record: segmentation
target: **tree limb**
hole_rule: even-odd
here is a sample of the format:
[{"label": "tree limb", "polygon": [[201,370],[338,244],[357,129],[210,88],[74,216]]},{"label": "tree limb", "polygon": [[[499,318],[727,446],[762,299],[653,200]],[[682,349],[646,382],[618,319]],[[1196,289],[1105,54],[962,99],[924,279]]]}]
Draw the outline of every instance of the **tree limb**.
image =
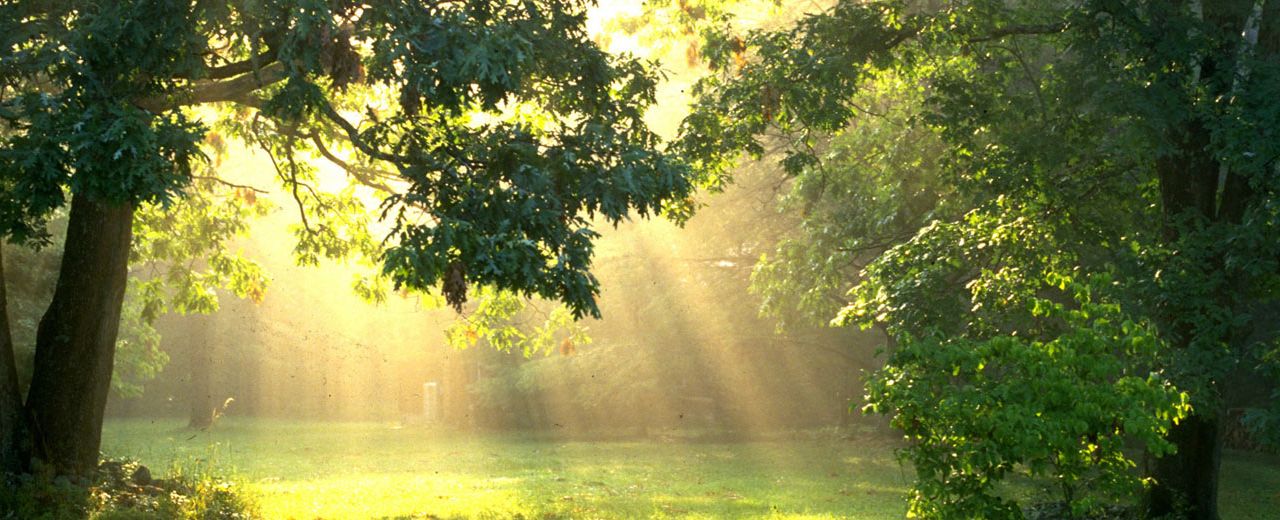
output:
[{"label": "tree limb", "polygon": [[360,136],[357,128],[338,113],[328,101],[322,101],[319,108],[321,113],[342,129],[347,135],[353,146],[371,157],[400,165],[412,162],[407,158],[379,150],[365,142]]},{"label": "tree limb", "polygon": [[275,59],[275,50],[269,50],[260,54],[251,57],[245,60],[215,67],[210,67],[206,69],[207,74],[206,77],[211,80],[218,80],[225,79],[262,69],[261,63],[273,63]]},{"label": "tree limb", "polygon": [[228,80],[200,80],[192,83],[188,92],[183,96],[159,96],[135,100],[135,105],[152,112],[160,112],[178,107],[217,102],[239,102],[248,104],[251,93],[266,86],[279,82],[288,77],[288,71],[283,63],[274,62],[260,69],[243,74]]},{"label": "tree limb", "polygon": [[972,43],[991,41],[1001,39],[1008,36],[1023,35],[1035,35],[1054,34],[1064,32],[1068,27],[1067,22],[1058,22],[1060,23],[1048,24],[1014,25],[995,29],[984,35],[971,37],[967,40]]},{"label": "tree limb", "polygon": [[338,166],[354,177],[363,184],[388,193],[395,192],[383,180],[378,178],[383,173],[373,168],[364,168],[349,163],[336,156],[328,149],[318,134],[311,133],[310,138],[317,151],[330,162]]}]

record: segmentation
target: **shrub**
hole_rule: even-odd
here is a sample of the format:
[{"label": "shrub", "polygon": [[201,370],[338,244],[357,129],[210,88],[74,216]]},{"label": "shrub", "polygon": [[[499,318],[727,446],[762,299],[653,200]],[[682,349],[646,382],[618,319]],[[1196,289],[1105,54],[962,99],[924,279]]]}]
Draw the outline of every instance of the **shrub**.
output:
[{"label": "shrub", "polygon": [[55,477],[48,471],[38,470],[33,474],[7,476],[5,490],[0,493],[0,518],[14,518],[48,520],[77,519],[113,520],[168,519],[232,520],[260,518],[256,502],[233,482],[203,470],[193,471],[176,466],[170,479],[152,479],[149,470],[135,461],[103,460],[94,479],[78,481],[65,477]]}]

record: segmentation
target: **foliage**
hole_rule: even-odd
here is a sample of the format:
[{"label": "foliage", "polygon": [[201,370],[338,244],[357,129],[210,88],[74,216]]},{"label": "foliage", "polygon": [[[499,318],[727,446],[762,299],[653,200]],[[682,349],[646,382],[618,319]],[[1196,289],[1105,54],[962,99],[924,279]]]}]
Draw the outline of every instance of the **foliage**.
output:
[{"label": "foliage", "polygon": [[266,275],[257,264],[230,248],[233,240],[244,235],[253,219],[267,214],[272,208],[271,202],[258,198],[249,188],[229,188],[210,181],[200,181],[184,194],[183,200],[166,205],[147,205],[135,214],[135,239],[130,258],[131,270],[138,285],[137,292],[143,299],[144,315],[151,320],[166,312],[211,314],[219,309],[216,289],[223,288],[238,297],[258,302],[264,297],[267,284]]},{"label": "foliage", "polygon": [[138,480],[134,475],[140,468],[150,473],[136,461],[107,459],[102,462],[98,470],[87,486],[78,485],[70,479],[43,474],[10,476],[4,493],[0,493],[0,513],[7,517],[56,520],[85,518],[100,519],[163,520],[186,519],[228,520],[260,518],[256,501],[239,486],[226,479],[207,472],[189,472],[176,465],[171,478]]},{"label": "foliage", "polygon": [[[382,259],[384,273],[397,287],[442,291],[449,303],[460,307],[469,285],[493,286],[566,303],[575,317],[596,313],[597,281],[589,274],[594,216],[615,224],[634,212],[648,216],[685,197],[691,188],[685,168],[666,154],[641,118],[654,99],[652,66],[633,58],[609,56],[588,40],[583,27],[587,2],[535,1],[516,3],[476,0],[430,4],[397,1],[362,10],[355,3],[306,0],[213,4],[165,0],[139,0],[73,9],[60,3],[14,2],[4,3],[5,47],[22,50],[2,60],[16,94],[3,100],[3,117],[14,130],[0,145],[12,208],[6,210],[5,233],[17,239],[43,236],[42,220],[63,202],[63,188],[114,202],[164,202],[181,196],[200,157],[196,146],[214,126],[271,154],[281,181],[302,211],[301,258],[343,247],[331,238],[363,222],[312,221],[311,214],[341,219],[349,200],[323,195],[306,159],[319,155],[386,195],[382,213],[392,226]],[[215,117],[188,108],[215,104]]]},{"label": "foliage", "polygon": [[101,5],[93,9],[73,10],[71,5],[27,2],[6,2],[3,6],[5,48],[16,50],[3,57],[8,87],[16,90],[4,100],[5,122],[14,129],[0,148],[0,164],[4,165],[7,202],[4,234],[18,240],[48,240],[43,223],[51,211],[64,205],[64,187],[117,203],[165,202],[171,199],[189,179],[191,164],[200,155],[197,146],[203,128],[178,110],[155,115],[129,102],[136,98],[173,92],[172,76],[192,77],[201,67],[200,55],[187,50],[197,43],[192,32],[196,16],[179,2],[147,1]]},{"label": "foliage", "polygon": [[[607,19],[596,40],[603,49],[609,49],[616,35],[625,34],[636,38],[641,47],[638,52],[662,63],[665,71],[672,71],[672,60],[685,59],[690,69],[702,65],[701,34],[719,26],[736,22],[735,12],[764,11],[771,20],[783,19],[780,1],[746,2],[739,0],[650,0],[633,4],[624,4]],[[503,350],[524,342],[524,338],[567,338],[569,348],[588,343],[590,339],[586,328],[565,320],[562,310],[544,311],[547,302],[526,298],[522,308],[506,294],[481,288],[476,297],[479,301],[459,323],[450,326],[450,344],[461,348],[477,342],[487,342]],[[684,227],[696,212],[705,212],[705,205],[695,193],[666,207],[666,216]],[[746,234],[737,229],[726,229],[723,235],[714,238],[751,243],[770,240],[787,226],[776,224],[769,231],[757,223]],[[556,347],[555,342],[524,343],[526,351],[545,351]],[[546,126],[546,117],[533,117],[535,126]],[[729,197],[721,196],[719,206],[731,205],[739,201],[723,201]],[[667,106],[683,101],[663,99]],[[717,217],[703,217],[702,222],[712,221]],[[489,298],[506,300],[490,303]],[[493,326],[500,321],[507,326]],[[758,218],[754,214],[744,218]]]},{"label": "foliage", "polygon": [[153,326],[154,322],[145,317],[144,298],[137,294],[138,283],[130,283],[126,290],[125,303],[121,315],[120,333],[117,339],[112,379],[112,390],[121,397],[136,397],[142,394],[146,382],[154,379],[169,361],[169,355],[160,349],[160,335]]},{"label": "foliage", "polygon": [[[144,205],[135,216],[130,278],[122,311],[111,389],[123,398],[140,396],[144,384],[155,377],[168,361],[168,354],[160,349],[160,336],[153,326],[158,317],[167,313],[213,313],[219,308],[217,289],[226,289],[236,296],[256,301],[262,298],[267,285],[266,275],[255,262],[229,249],[231,241],[245,233],[250,221],[271,209],[269,203],[242,189],[232,189],[207,180],[194,185],[183,199],[166,205]],[[20,380],[28,381],[38,323],[52,295],[56,281],[65,217],[59,214],[51,219],[52,236],[45,247],[13,246],[6,249],[8,301]]]},{"label": "foliage", "polygon": [[[1229,370],[1256,356],[1260,344],[1249,333],[1257,305],[1275,300],[1277,227],[1274,135],[1277,13],[1223,5],[1202,13],[1157,2],[979,2],[843,1],[785,28],[737,33],[730,26],[707,35],[704,52],[714,71],[693,89],[697,98],[677,146],[693,163],[702,183],[716,188],[729,181],[741,157],[761,158],[773,152],[792,182],[788,203],[804,219],[799,232],[758,265],[755,282],[769,312],[822,316],[842,290],[853,288],[838,321],[880,327],[891,341],[885,365],[868,387],[875,410],[892,414],[915,442],[905,450],[919,472],[911,509],[925,517],[1020,515],[1019,510],[987,490],[1022,464],[1053,482],[1069,501],[1089,499],[1071,491],[1093,475],[1119,493],[1132,478],[1120,442],[1138,438],[1155,454],[1169,451],[1158,437],[1186,412],[1181,390],[1198,411],[1212,417]],[[1053,450],[1029,450],[1026,436],[995,436],[991,442],[976,442],[989,428],[1015,425]],[[1063,392],[1092,402],[1066,415],[1052,414]],[[1019,412],[1005,416],[976,390],[988,389]],[[1197,175],[1217,181],[1203,190],[1187,181]],[[1039,384],[1061,385],[1056,392],[1022,393]],[[1239,30],[1261,18],[1261,33]],[[1071,360],[1092,353],[1088,367]]]},{"label": "foliage", "polygon": [[[932,222],[908,241],[883,253],[863,271],[865,277],[836,321],[882,326],[898,345],[889,351],[885,366],[868,381],[868,410],[893,414],[893,422],[914,444],[904,452],[917,471],[918,481],[912,493],[912,511],[922,517],[973,516],[1020,516],[1020,508],[996,495],[997,482],[1025,469],[1033,478],[1048,479],[1055,495],[1079,515],[1107,504],[1106,498],[1129,498],[1141,483],[1125,442],[1136,442],[1157,456],[1173,449],[1163,438],[1169,427],[1187,415],[1186,395],[1174,389],[1158,368],[1166,347],[1152,323],[1137,320],[1117,302],[1123,290],[1109,273],[1085,273],[1070,252],[1057,250],[1059,231],[1028,217],[1007,201],[997,201],[994,211],[975,210],[956,223]],[[952,288],[956,280],[965,280],[961,289]]]},{"label": "foliage", "polygon": [[866,116],[854,119],[816,151],[822,160],[794,175],[791,183],[778,202],[778,213],[801,216],[797,225],[778,240],[753,268],[751,290],[762,297],[761,312],[779,318],[785,326],[807,323],[825,324],[840,310],[861,269],[888,247],[905,240],[930,221],[951,218],[962,206],[956,203],[954,191],[941,179],[939,171],[945,145],[935,130],[918,123],[918,107],[925,93],[908,79],[888,71],[860,90],[850,104]]},{"label": "foliage", "polygon": [[[1261,406],[1247,409],[1242,419],[1243,425],[1247,432],[1260,446],[1273,452],[1280,452],[1280,384],[1270,392],[1268,406]],[[1280,381],[1280,341],[1275,341],[1270,348],[1261,350],[1259,368],[1269,373],[1271,380]]]},{"label": "foliage", "polygon": [[465,315],[451,323],[445,331],[447,343],[455,349],[467,349],[482,341],[490,347],[503,352],[519,351],[526,357],[549,354],[558,349],[567,355],[572,353],[577,347],[591,343],[586,327],[577,323],[570,309],[562,305],[553,306],[550,311],[542,310],[548,302],[528,301],[511,292],[482,288],[476,296],[476,306]]},{"label": "foliage", "polygon": [[669,58],[682,55],[688,67],[698,66],[703,60],[702,35],[739,21],[737,12],[753,12],[767,15],[768,19],[779,19],[784,13],[781,0],[767,0],[748,2],[741,0],[647,0],[640,3],[638,12],[623,11],[605,23],[605,31],[601,36],[603,47],[609,47],[614,34],[622,33],[636,37],[639,43],[651,51]]},{"label": "foliage", "polygon": [[998,482],[1025,469],[1032,477],[1049,478],[1058,488],[1053,490],[1075,515],[1091,512],[1141,489],[1135,462],[1127,451],[1129,440],[1136,440],[1157,456],[1175,448],[1163,438],[1170,425],[1187,414],[1186,395],[1173,389],[1159,374],[1149,371],[1162,347],[1151,325],[1131,322],[1119,306],[1102,298],[1110,281],[1104,276],[1080,282],[1060,275],[1052,280],[1074,296],[1068,305],[1043,298],[1030,297],[1031,314],[1048,329],[1036,336],[996,335],[984,340],[938,334],[906,340],[890,354],[884,369],[867,384],[871,411],[886,407],[894,411],[893,423],[914,445],[903,451],[919,475],[911,497],[911,513],[920,517],[1020,517],[1018,505],[1000,496]]}]

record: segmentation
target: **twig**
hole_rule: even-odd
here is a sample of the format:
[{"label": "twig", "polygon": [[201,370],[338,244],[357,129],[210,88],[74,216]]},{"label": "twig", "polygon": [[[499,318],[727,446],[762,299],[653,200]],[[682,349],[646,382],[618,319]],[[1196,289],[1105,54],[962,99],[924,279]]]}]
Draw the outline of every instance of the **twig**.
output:
[{"label": "twig", "polygon": [[[294,176],[291,189],[292,195],[298,207],[300,217],[304,228],[309,234],[315,232],[310,226],[307,218],[304,204],[300,197],[297,188],[296,176]],[[270,147],[265,140],[257,139],[260,146],[266,153],[271,161],[278,177],[287,182],[289,181]]]},{"label": "twig", "polygon": [[251,186],[233,183],[214,176],[210,176],[192,175],[192,179],[207,180],[219,183],[229,187],[251,190],[252,191],[263,194],[267,194],[268,191]]},{"label": "twig", "polygon": [[382,172],[372,168],[360,168],[345,161],[333,154],[325,145],[319,135],[313,132],[308,135],[310,139],[318,152],[330,162],[338,166],[364,184],[388,193],[394,192],[386,183],[374,176],[382,175]]}]

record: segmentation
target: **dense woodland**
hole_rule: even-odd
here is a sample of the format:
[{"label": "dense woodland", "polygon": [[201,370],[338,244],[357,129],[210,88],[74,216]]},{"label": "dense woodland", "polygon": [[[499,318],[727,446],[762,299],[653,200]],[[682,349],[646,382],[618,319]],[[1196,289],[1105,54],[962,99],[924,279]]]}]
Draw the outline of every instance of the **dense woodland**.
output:
[{"label": "dense woodland", "polygon": [[[473,435],[513,432],[561,440],[748,442],[791,432],[829,430],[845,443],[891,442],[908,481],[899,500],[910,518],[966,518],[1153,518],[1221,519],[1224,448],[1275,454],[1280,436],[1280,3],[1264,0],[649,0],[627,4],[581,0],[120,0],[0,0],[0,277],[0,464],[8,491],[41,475],[86,485],[134,466],[102,459],[104,423],[130,417],[181,417],[192,433],[216,431],[224,417],[391,422],[398,428],[442,428]],[[440,417],[423,411],[427,381],[438,383]]]}]

